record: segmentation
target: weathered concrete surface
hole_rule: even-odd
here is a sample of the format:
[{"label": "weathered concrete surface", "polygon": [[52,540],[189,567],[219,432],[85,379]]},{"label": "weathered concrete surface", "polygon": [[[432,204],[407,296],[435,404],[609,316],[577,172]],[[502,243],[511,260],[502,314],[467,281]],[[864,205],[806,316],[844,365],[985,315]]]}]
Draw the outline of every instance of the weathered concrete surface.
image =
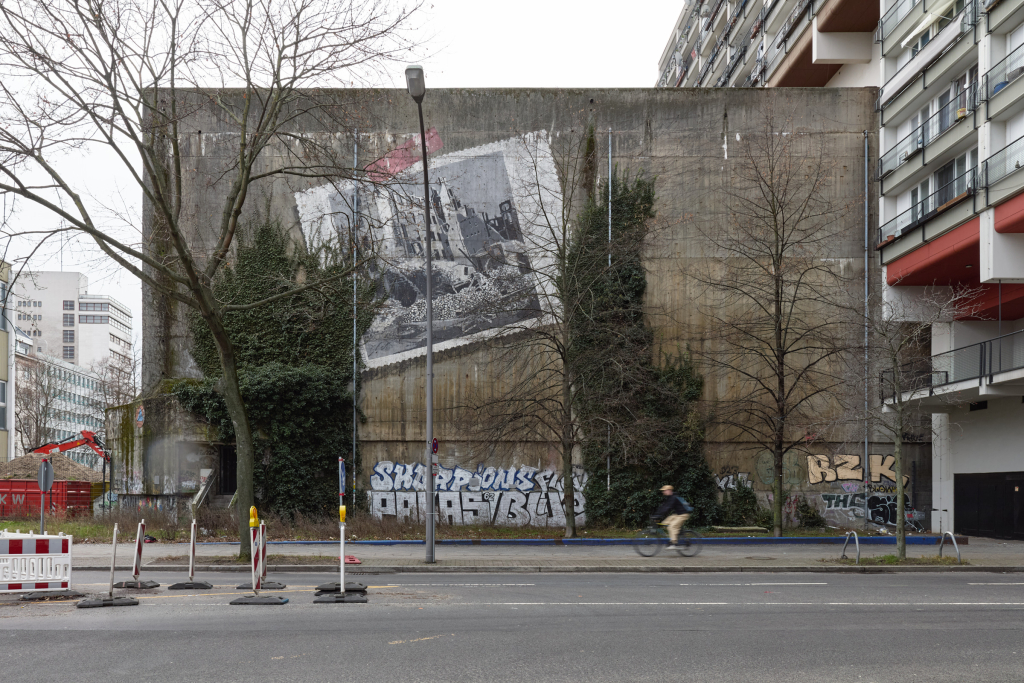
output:
[{"label": "weathered concrete surface", "polygon": [[[722,189],[732,180],[738,160],[726,147],[762,128],[763,107],[773,98],[800,150],[812,150],[822,139],[834,161],[833,200],[846,208],[840,237],[832,247],[832,257],[845,260],[854,279],[863,273],[864,130],[869,132],[870,158],[877,157],[875,89],[753,89],[519,90],[430,90],[423,105],[428,128],[436,126],[445,153],[502,141],[528,132],[547,131],[556,155],[561,136],[592,123],[598,132],[598,178],[606,177],[607,129],[612,128],[612,160],[619,170],[646,173],[657,178],[657,232],[648,261],[648,306],[663,350],[683,349],[701,335],[704,324],[694,305],[701,295],[698,286],[686,277],[687,265],[705,258],[710,249],[698,228],[728,220]],[[363,373],[360,401],[367,420],[359,429],[365,474],[377,460],[419,461],[424,437],[424,360],[416,358]],[[377,160],[418,133],[415,106],[402,90],[318,92],[320,100],[335,98],[338,105],[328,118],[297,117],[296,130],[311,134],[334,133],[338,156],[351,157],[354,129],[358,128],[360,168]],[[475,465],[472,444],[462,438],[458,429],[459,407],[495,389],[487,349],[469,345],[439,355],[435,363],[436,434],[442,443],[441,463]],[[204,227],[218,220],[216,198],[217,174],[231,159],[229,127],[209,105],[200,104],[183,125],[188,132],[189,175],[185,201],[194,242],[208,250],[211,232]],[[144,286],[143,387],[148,390],[167,377],[194,376],[198,372],[189,355],[189,340],[179,307]],[[301,239],[295,193],[316,184],[301,178],[258,184],[251,196],[270,198],[272,208]],[[747,460],[728,462],[729,452],[756,459],[758,450],[735,436],[712,448],[722,472],[754,471]],[[553,461],[553,451],[544,444],[524,443],[516,462],[487,464],[545,466]],[[729,376],[708,376],[706,398],[728,397],[737,385]],[[265,168],[284,163],[283,147],[277,146],[262,161]],[[146,241],[155,251],[161,245],[151,232]],[[822,452],[831,454],[837,447],[824,444]]]}]

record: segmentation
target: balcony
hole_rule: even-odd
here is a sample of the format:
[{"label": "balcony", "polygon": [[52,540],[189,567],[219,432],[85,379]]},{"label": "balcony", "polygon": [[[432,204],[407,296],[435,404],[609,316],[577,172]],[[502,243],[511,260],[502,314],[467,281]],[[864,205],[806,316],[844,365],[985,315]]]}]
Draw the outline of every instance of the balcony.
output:
[{"label": "balcony", "polygon": [[1021,180],[1003,182],[1019,170],[1024,162],[1024,137],[1017,139],[993,154],[982,163],[983,181],[988,196],[986,204],[997,203],[1017,192],[1021,185]]},{"label": "balcony", "polygon": [[987,104],[986,113],[988,118],[1000,119],[1005,118],[1016,109],[1015,105],[1024,93],[1024,80],[1020,80],[1024,72],[1024,44],[1016,49],[991,68],[984,76],[984,93]]},{"label": "balcony", "polygon": [[972,83],[948,103],[906,136],[880,158],[878,172],[879,178],[884,178],[901,166],[955,125],[966,119],[978,106],[978,83]]},{"label": "balcony", "polygon": [[903,394],[903,400],[933,405],[948,403],[951,395],[966,401],[987,396],[1017,396],[1024,394],[1024,330],[1011,333],[935,355],[923,361],[904,365],[895,379],[891,370],[880,373],[880,391],[884,402],[894,402],[897,390]]},{"label": "balcony", "polygon": [[949,210],[973,194],[976,188],[976,176],[975,169],[970,169],[913,205],[879,228],[878,240],[879,246],[907,233],[912,229],[931,220],[940,214]]}]

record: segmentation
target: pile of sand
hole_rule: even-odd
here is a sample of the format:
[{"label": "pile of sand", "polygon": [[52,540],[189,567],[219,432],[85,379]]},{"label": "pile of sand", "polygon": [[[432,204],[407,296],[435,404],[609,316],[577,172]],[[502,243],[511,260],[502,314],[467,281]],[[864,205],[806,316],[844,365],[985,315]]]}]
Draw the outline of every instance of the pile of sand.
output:
[{"label": "pile of sand", "polygon": [[[103,478],[102,472],[78,463],[63,455],[59,454],[45,456],[41,454],[30,454],[16,458],[12,461],[0,464],[0,479],[24,479],[37,480],[40,461],[45,457],[50,461],[54,469],[54,479],[60,481],[66,480],[73,481],[102,482]],[[107,472],[108,481],[110,476],[110,469],[108,465]]]}]

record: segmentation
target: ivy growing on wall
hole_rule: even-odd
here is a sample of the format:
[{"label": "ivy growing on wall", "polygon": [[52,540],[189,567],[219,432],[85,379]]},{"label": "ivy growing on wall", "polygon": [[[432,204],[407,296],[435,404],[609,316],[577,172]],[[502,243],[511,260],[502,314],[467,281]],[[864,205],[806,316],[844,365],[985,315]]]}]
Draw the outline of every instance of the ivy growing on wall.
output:
[{"label": "ivy growing on wall", "polygon": [[[352,279],[344,277],[316,290],[306,290],[249,311],[230,312],[225,319],[239,362],[240,387],[257,440],[254,479],[257,504],[280,514],[333,514],[337,501],[337,458],[351,455],[353,386],[352,359]],[[310,279],[320,280],[341,271],[341,264],[324,263],[320,254],[312,254],[291,242],[279,223],[265,212],[250,223],[238,248],[235,262],[225,269],[213,288],[220,300],[243,304],[285,292]],[[216,347],[206,325],[195,314],[189,319],[193,356],[206,379],[176,381],[171,389],[185,409],[208,420],[228,443],[234,439],[232,424],[216,385],[220,370]],[[361,335],[372,320],[373,283],[363,279],[358,294],[358,331]],[[350,458],[348,470],[350,478],[359,465]]]},{"label": "ivy growing on wall", "polygon": [[[624,178],[612,174],[612,236],[608,237],[608,187],[606,182],[580,215],[580,238],[573,248],[588,251],[592,268],[605,268],[606,274],[593,289],[588,315],[578,317],[575,347],[581,372],[575,383],[585,397],[583,403],[589,430],[584,448],[584,464],[590,476],[586,489],[588,519],[600,522],[639,527],[661,502],[660,486],[671,484],[695,507],[692,524],[711,525],[719,516],[717,487],[704,454],[704,420],[697,409],[704,384],[686,353],[656,355],[654,334],[643,305],[647,287],[643,251],[648,247],[655,200],[654,180],[646,177]],[[607,268],[608,248],[617,250],[611,267]]]}]

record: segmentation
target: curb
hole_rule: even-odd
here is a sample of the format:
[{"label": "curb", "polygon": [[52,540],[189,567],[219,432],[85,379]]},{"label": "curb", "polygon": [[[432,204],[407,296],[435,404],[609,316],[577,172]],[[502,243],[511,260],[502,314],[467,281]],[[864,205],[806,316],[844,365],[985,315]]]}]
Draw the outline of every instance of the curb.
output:
[{"label": "curb", "polygon": [[[863,566],[853,565],[831,566],[696,566],[690,565],[668,566],[635,565],[615,566],[572,565],[556,566],[493,566],[360,565],[346,567],[346,573],[371,574],[412,573],[683,573],[849,573],[875,574],[896,573],[941,573],[945,572],[978,573],[1024,573],[1024,566],[951,565],[947,566]],[[333,574],[338,571],[335,565],[270,565],[267,572],[280,573],[314,573]],[[244,566],[216,565],[196,565],[195,572],[219,572],[248,573],[249,569]],[[167,572],[188,572],[187,565],[143,565],[144,570]],[[109,565],[72,567],[76,571],[109,571]],[[119,569],[131,571],[131,566]]]},{"label": "curb", "polygon": [[[631,545],[635,538],[624,538],[564,539],[448,539],[435,541],[436,545],[456,545],[460,546],[479,545],[581,546],[602,546]],[[821,537],[707,537],[703,538],[704,545],[794,545],[841,544],[846,542],[847,536],[825,536]],[[346,540],[346,545],[376,545],[383,546],[406,545],[425,545],[423,540]],[[860,545],[896,545],[896,539],[893,535],[859,538]],[[906,545],[939,545],[941,536],[907,536]],[[267,541],[267,545],[338,545],[339,541]],[[197,545],[229,545],[238,546],[239,542],[197,542]],[[956,536],[956,542],[960,545],[968,545],[969,538],[964,536]]]}]

